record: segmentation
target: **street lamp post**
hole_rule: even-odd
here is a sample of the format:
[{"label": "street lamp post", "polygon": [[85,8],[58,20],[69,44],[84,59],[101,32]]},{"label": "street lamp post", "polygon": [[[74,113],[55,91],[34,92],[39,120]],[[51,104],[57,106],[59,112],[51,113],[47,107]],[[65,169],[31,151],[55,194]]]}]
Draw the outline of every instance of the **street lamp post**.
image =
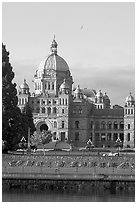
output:
[{"label": "street lamp post", "polygon": [[31,152],[30,141],[30,126],[28,129],[28,152],[30,153]]},{"label": "street lamp post", "polygon": [[118,156],[120,152],[120,148],[122,144],[122,142],[118,136],[118,139],[116,141],[116,145],[118,148]]}]

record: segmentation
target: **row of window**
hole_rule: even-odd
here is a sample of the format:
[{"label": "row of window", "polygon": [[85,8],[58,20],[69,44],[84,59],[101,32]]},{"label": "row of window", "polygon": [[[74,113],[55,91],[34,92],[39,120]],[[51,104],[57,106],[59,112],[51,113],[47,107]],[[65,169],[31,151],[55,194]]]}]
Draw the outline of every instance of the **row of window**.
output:
[{"label": "row of window", "polygon": [[[118,138],[118,133],[112,133],[114,134],[110,133],[105,134],[107,133],[95,133],[95,140],[98,141],[107,141],[105,140],[110,141],[116,141]],[[124,133],[120,133],[119,136],[120,140],[123,141],[124,141]]]},{"label": "row of window", "polygon": [[[124,123],[122,120],[119,124],[117,121],[114,121],[113,123],[110,121],[106,123],[105,121],[99,122],[100,121],[96,121],[95,124],[95,129],[98,129],[96,130],[101,129],[109,129],[109,130],[113,128],[115,130],[119,128],[120,129],[124,129]],[[93,129],[93,121],[91,121],[90,128]]]},{"label": "row of window", "polygon": [[128,115],[126,114],[130,115],[133,115],[134,114],[134,110],[132,109],[125,109],[125,114]]},{"label": "row of window", "polygon": [[[48,108],[42,107],[41,109],[38,107],[38,108],[37,107],[35,111],[33,110],[33,112],[36,112],[36,113],[43,113],[44,114],[44,113],[47,113],[48,115],[52,113],[52,114],[57,114],[57,111],[58,111],[56,107],[50,108],[49,106]],[[65,109],[64,108],[61,109],[61,112],[63,114],[65,113]],[[41,111],[40,111],[41,110]]]},{"label": "row of window", "polygon": [[[48,90],[54,90],[54,82],[47,82],[45,85],[45,89]],[[35,90],[41,90],[42,88],[42,83],[35,83]]]},{"label": "row of window", "polygon": [[[96,121],[95,124],[95,129],[99,130],[97,129],[103,129],[103,130],[107,128],[107,129],[111,130],[109,129],[112,129],[112,125],[113,125],[113,129],[118,129],[118,123],[116,121],[112,124],[113,123],[109,121],[108,123],[107,123],[103,121],[101,123],[98,121]],[[79,129],[80,125],[80,122],[79,121],[75,121],[75,128],[78,129]],[[119,128],[122,129],[124,129],[124,123],[122,122],[119,123]],[[91,121],[90,128],[93,129],[93,121]]]},{"label": "row of window", "polygon": [[19,98],[18,103],[18,105],[25,105],[27,102],[27,98]]},{"label": "row of window", "polygon": [[[41,99],[41,100],[42,101],[38,100],[35,102],[38,104],[40,104],[40,101],[42,106],[43,105],[45,104],[48,105],[53,105],[57,104],[57,101],[53,99],[51,100],[48,99],[46,100]],[[68,99],[66,98],[67,99],[61,98],[60,99],[59,104],[62,105],[67,105],[68,103]],[[34,104],[34,101],[31,101],[32,104]]]}]

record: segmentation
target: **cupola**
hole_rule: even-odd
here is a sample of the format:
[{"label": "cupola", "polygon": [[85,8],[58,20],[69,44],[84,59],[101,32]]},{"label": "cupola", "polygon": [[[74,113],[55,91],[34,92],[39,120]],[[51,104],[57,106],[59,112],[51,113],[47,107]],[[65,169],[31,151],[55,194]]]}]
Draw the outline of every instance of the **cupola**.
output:
[{"label": "cupola", "polygon": [[126,98],[125,105],[127,106],[131,106],[135,104],[135,100],[130,91],[129,97],[128,95]]},{"label": "cupola", "polygon": [[27,83],[26,84],[26,79],[24,79],[24,81],[20,86],[20,92],[23,94],[29,94],[29,87]]}]

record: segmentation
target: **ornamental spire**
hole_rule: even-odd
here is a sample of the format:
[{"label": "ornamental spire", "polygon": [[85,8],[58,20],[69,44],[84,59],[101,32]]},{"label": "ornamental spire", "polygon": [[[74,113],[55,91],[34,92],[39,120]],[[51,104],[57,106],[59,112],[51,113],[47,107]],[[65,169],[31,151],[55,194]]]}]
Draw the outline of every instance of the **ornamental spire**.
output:
[{"label": "ornamental spire", "polygon": [[57,47],[58,45],[56,41],[55,40],[55,33],[53,39],[53,40],[51,44],[51,53],[56,54],[57,54]]}]

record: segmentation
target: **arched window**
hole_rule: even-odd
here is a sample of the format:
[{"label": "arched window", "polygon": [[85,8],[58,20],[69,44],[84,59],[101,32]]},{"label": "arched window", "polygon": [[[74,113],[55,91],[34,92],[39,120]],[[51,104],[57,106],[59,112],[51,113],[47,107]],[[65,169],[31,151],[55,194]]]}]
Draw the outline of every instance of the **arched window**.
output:
[{"label": "arched window", "polygon": [[120,123],[120,129],[124,130],[124,122],[122,120]]},{"label": "arched window", "polygon": [[79,129],[79,121],[75,121],[75,128],[78,129]]},{"label": "arched window", "polygon": [[35,90],[37,90],[37,83],[35,83]]},{"label": "arched window", "polygon": [[96,121],[95,124],[95,128],[96,130],[100,129],[100,125],[99,121]]},{"label": "arched window", "polygon": [[115,121],[113,125],[114,130],[115,129],[118,129],[118,123]]},{"label": "arched window", "polygon": [[133,114],[133,109],[131,109],[131,114]]},{"label": "arched window", "polygon": [[50,83],[48,81],[48,90],[50,90]]},{"label": "arched window", "polygon": [[54,83],[52,81],[52,90],[54,90]]},{"label": "arched window", "polygon": [[63,110],[65,109],[62,109],[62,113],[63,115],[65,111]]},{"label": "arched window", "polygon": [[47,109],[47,113],[50,114],[51,114],[51,108],[49,106]]},{"label": "arched window", "polygon": [[107,125],[109,130],[112,129],[112,124],[110,120]]},{"label": "arched window", "polygon": [[54,107],[53,110],[53,114],[56,114],[57,112],[56,107]]},{"label": "arched window", "polygon": [[118,138],[118,133],[114,133],[113,136],[113,141],[116,141]]},{"label": "arched window", "polygon": [[127,114],[127,109],[125,109],[125,114]]},{"label": "arched window", "polygon": [[103,129],[104,131],[106,123],[103,121],[101,123],[101,129]]},{"label": "arched window", "polygon": [[128,109],[128,114],[130,114],[130,109]]},{"label": "arched window", "polygon": [[45,109],[46,108],[42,107],[42,113],[45,113]]},{"label": "arched window", "polygon": [[64,128],[65,124],[64,120],[63,122],[62,120],[62,128]]},{"label": "arched window", "polygon": [[57,128],[57,123],[58,122],[54,121],[54,128]]},{"label": "arched window", "polygon": [[67,104],[67,98],[66,100],[66,106]]},{"label": "arched window", "polygon": [[64,105],[64,97],[62,100],[62,104]]}]

